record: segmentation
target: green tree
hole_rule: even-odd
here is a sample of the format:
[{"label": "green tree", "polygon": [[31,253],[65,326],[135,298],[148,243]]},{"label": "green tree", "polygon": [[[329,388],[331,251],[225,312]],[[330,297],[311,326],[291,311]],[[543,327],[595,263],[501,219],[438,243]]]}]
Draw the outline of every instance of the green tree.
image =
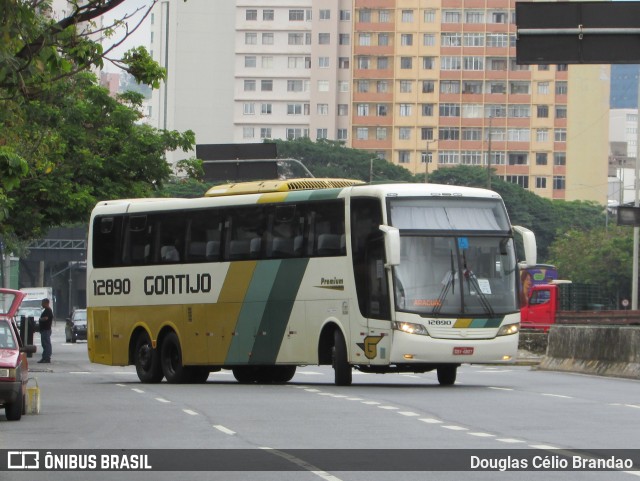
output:
[{"label": "green tree", "polygon": [[58,81],[49,88],[49,94],[37,100],[16,99],[12,103],[16,106],[10,144],[16,154],[28,163],[28,173],[21,178],[8,203],[8,220],[0,225],[0,233],[5,239],[26,240],[43,234],[52,226],[76,222],[85,222],[92,207],[100,200],[151,196],[172,174],[165,157],[166,150],[191,149],[195,140],[193,132],[160,131],[139,122],[142,98],[140,94],[130,92],[115,99],[110,97],[106,89],[97,85],[95,75],[84,73]]},{"label": "green tree", "polygon": [[397,166],[377,157],[370,152],[345,147],[341,141],[319,140],[314,142],[307,137],[293,140],[279,140],[269,141],[277,143],[278,158],[294,158],[301,161],[312,173],[316,177],[347,178],[361,180],[369,182],[370,178],[374,181],[401,181],[410,182],[414,181],[413,175],[404,168]]},{"label": "green tree", "polygon": [[607,229],[594,229],[586,231],[573,229],[565,232],[557,237],[550,248],[550,261],[557,266],[562,278],[570,279],[574,282],[594,284],[600,285],[611,298],[630,298],[632,281],[632,264],[633,237],[631,228],[612,225]]}]

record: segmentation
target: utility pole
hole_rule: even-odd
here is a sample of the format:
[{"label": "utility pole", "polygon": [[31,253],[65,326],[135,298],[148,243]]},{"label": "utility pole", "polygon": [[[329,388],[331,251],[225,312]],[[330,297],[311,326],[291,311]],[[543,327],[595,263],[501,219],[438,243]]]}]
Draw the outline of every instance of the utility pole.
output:
[{"label": "utility pole", "polygon": [[431,140],[427,140],[426,144],[427,144],[426,150],[425,163],[425,172],[424,183],[427,184],[428,182],[429,167],[430,159],[430,151],[429,147],[431,142],[436,142],[436,140],[432,139]]},{"label": "utility pole", "polygon": [[488,144],[487,155],[487,188],[491,191],[491,157],[492,143],[491,145],[492,139],[492,115],[490,115],[489,118]]}]

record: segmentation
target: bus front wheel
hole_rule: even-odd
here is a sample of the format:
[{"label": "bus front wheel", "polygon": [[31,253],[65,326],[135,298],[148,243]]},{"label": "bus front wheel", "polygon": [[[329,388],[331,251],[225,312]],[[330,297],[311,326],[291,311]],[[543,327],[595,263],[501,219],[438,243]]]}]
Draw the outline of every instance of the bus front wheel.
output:
[{"label": "bus front wheel", "polygon": [[151,340],[146,332],[137,338],[134,354],[134,363],[136,367],[136,371],[140,381],[144,383],[159,383],[164,376],[160,363],[159,354],[157,350],[152,347]]},{"label": "bus front wheel", "polygon": [[457,365],[446,365],[437,368],[437,375],[438,381],[441,386],[449,386],[454,384],[456,380],[457,372]]},{"label": "bus front wheel", "polygon": [[334,332],[333,361],[334,375],[335,385],[342,386],[350,386],[352,383],[352,368],[348,361],[348,354],[345,340],[342,333],[338,328]]},{"label": "bus front wheel", "polygon": [[161,350],[161,360],[162,370],[167,381],[167,382],[176,384],[181,383],[185,383],[190,381],[190,373],[188,369],[183,366],[182,361],[181,350],[179,340],[177,336],[174,332],[170,332],[165,338],[162,343]]}]

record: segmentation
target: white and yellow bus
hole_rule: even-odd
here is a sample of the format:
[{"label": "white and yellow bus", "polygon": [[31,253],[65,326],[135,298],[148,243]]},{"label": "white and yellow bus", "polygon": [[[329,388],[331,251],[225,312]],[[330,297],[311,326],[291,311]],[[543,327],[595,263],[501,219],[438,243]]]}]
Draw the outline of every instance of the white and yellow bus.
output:
[{"label": "white and yellow bus", "polygon": [[351,385],[353,368],[370,373],[436,371],[440,385],[452,385],[460,363],[509,363],[517,354],[519,323],[517,266],[512,228],[501,196],[489,190],[430,184],[371,185],[339,179],[302,179],[225,185],[211,188],[203,198],[117,200],[100,202],[92,212],[88,248],[88,351],[91,362],[121,366],[134,364],[141,382],[204,382],[212,371],[231,369],[238,382],[280,383],[290,381],[299,365],[333,365],[336,385]]}]

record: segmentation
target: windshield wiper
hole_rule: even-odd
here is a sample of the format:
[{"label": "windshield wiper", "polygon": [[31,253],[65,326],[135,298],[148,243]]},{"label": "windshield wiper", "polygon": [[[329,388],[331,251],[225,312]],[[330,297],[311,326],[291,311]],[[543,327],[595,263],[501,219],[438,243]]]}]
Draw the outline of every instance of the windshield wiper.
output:
[{"label": "windshield wiper", "polygon": [[473,287],[478,296],[480,303],[486,312],[490,317],[494,317],[495,313],[491,305],[483,291],[481,289],[477,278],[475,274],[468,268],[466,258],[464,251],[463,252],[463,259],[464,277],[469,284],[469,295],[471,295],[471,287]]},{"label": "windshield wiper", "polygon": [[451,270],[447,273],[449,277],[445,282],[441,290],[436,306],[434,306],[433,313],[435,314],[439,314],[450,289],[455,296],[455,276],[456,272],[455,270],[453,250],[451,250],[450,253],[451,266]]}]

